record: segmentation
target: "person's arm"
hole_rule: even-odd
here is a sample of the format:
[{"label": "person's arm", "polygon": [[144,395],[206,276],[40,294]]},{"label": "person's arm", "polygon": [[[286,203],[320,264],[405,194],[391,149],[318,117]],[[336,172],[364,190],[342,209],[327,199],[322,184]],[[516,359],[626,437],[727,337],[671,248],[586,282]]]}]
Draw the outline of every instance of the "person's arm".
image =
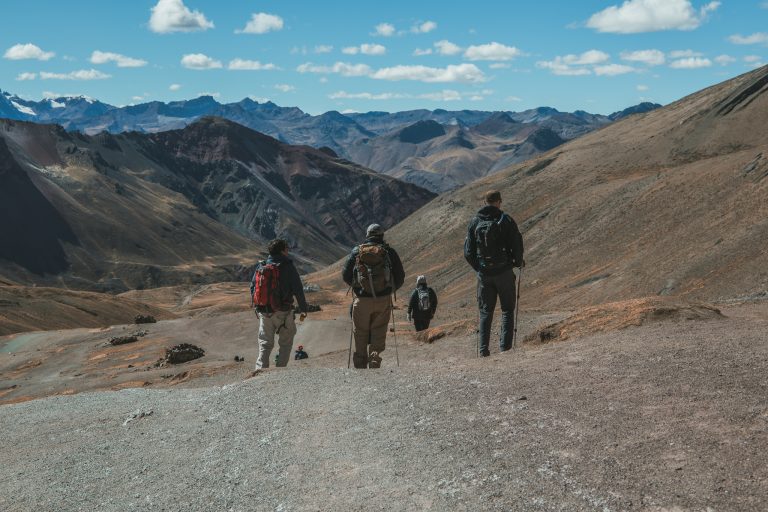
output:
[{"label": "person's arm", "polygon": [[430,316],[433,318],[437,308],[438,302],[437,296],[435,292],[432,288],[429,288],[430,300],[431,307],[430,310]]},{"label": "person's arm", "polygon": [[417,290],[414,290],[410,298],[407,313],[409,318],[409,320],[412,315],[414,311],[418,308],[418,294]]},{"label": "person's arm", "polygon": [[343,280],[348,286],[352,287],[354,283],[354,268],[357,255],[358,248],[356,246],[351,252],[346,261],[342,271],[342,276]]},{"label": "person's arm", "polygon": [[403,266],[399,256],[395,250],[390,247],[388,250],[389,252],[390,262],[392,267],[391,269],[393,276],[393,282],[395,286],[395,290],[400,289],[404,283],[405,279],[405,274]]},{"label": "person's arm", "polygon": [[477,253],[476,242],[474,236],[474,231],[475,221],[473,220],[468,227],[464,245],[464,256],[466,260],[475,271],[479,271],[479,263],[477,257]]},{"label": "person's arm", "polygon": [[296,297],[299,307],[300,313],[306,314],[308,310],[308,305],[306,301],[301,279],[295,266],[291,263],[288,268],[289,272],[290,285],[291,289],[291,294]]},{"label": "person's arm", "polygon": [[523,265],[524,259],[524,249],[522,236],[516,223],[511,217],[507,215],[508,222],[507,237],[513,260],[514,266],[519,267]]}]

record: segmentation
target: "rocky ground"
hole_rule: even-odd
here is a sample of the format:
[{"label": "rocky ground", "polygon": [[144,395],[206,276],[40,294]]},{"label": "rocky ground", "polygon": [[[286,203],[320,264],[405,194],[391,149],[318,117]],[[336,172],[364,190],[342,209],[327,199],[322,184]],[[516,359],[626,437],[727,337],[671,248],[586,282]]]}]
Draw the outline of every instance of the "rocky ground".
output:
[{"label": "rocky ground", "polygon": [[[207,351],[205,358],[178,366],[173,372],[198,372],[197,377],[170,381],[147,371],[137,372],[153,384],[145,388],[59,396],[0,406],[0,465],[0,510],[698,510],[761,510],[768,507],[768,376],[767,302],[721,306],[723,316],[649,316],[637,326],[608,327],[603,331],[587,328],[565,341],[523,344],[517,351],[476,360],[470,316],[459,308],[442,310],[432,343],[425,343],[401,330],[406,325],[398,321],[398,369],[391,335],[381,371],[346,370],[348,331],[342,305],[329,305],[300,328],[299,339],[312,357],[283,369],[271,369],[250,377],[254,354],[251,337],[242,340],[246,363],[229,362],[230,353],[239,350],[237,322],[227,331],[198,339]],[[163,321],[148,327],[150,332],[165,333],[189,323],[184,332],[209,331],[246,312]],[[565,313],[524,312],[523,336],[547,325],[568,325]],[[2,354],[0,362],[54,349],[42,338],[14,355]],[[109,369],[92,372],[109,389]],[[20,373],[13,381],[22,387],[30,385]],[[129,369],[111,370],[117,382]],[[49,384],[58,378],[46,362]],[[582,312],[570,318],[596,318]],[[4,367],[3,387],[11,382]]]}]

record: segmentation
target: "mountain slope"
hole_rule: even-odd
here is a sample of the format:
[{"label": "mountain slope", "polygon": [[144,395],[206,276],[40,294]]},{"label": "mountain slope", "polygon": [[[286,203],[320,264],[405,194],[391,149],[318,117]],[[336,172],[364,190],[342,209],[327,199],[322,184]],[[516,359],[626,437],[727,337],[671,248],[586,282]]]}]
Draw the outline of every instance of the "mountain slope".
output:
[{"label": "mountain slope", "polygon": [[768,66],[686,97],[664,108],[629,118],[560,146],[533,161],[511,167],[436,200],[388,233],[391,240],[401,251],[409,273],[427,273],[449,299],[473,302],[474,277],[462,257],[462,244],[467,223],[479,206],[484,190],[501,189],[504,208],[519,222],[525,239],[527,263],[523,292],[523,307],[558,308],[667,293],[709,300],[768,291],[768,270],[765,265],[768,248],[768,143],[763,135],[768,114]]}]

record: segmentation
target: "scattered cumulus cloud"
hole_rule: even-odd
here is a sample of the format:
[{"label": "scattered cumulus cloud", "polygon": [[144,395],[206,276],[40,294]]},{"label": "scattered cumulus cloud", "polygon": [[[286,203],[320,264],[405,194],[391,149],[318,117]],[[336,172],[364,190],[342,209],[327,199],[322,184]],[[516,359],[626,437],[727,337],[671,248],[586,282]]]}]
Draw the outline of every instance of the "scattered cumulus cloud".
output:
[{"label": "scattered cumulus cloud", "polygon": [[434,52],[431,48],[425,49],[420,49],[418,48],[414,50],[413,55],[414,56],[421,56],[430,55]]},{"label": "scattered cumulus cloud", "polygon": [[710,59],[699,57],[690,57],[686,58],[680,59],[674,61],[670,63],[670,67],[674,69],[696,69],[708,67],[712,66],[712,62]]},{"label": "scattered cumulus cloud", "polygon": [[762,32],[758,32],[747,36],[743,36],[739,34],[729,36],[728,40],[732,43],[742,45],[748,45],[757,44],[768,43],[768,33]]},{"label": "scattered cumulus cloud", "polygon": [[461,47],[447,40],[442,40],[433,44],[438,54],[448,56],[456,55],[462,51]]},{"label": "scattered cumulus cloud", "polygon": [[198,94],[197,92],[197,97],[209,96],[217,99],[221,97],[221,93],[219,92],[199,92]]},{"label": "scattered cumulus cloud", "polygon": [[151,9],[151,16],[149,22],[149,27],[153,32],[162,33],[203,31],[209,29],[214,28],[214,24],[206,18],[204,14],[197,10],[193,11],[184,5],[183,0],[159,0],[157,4]]},{"label": "scattered cumulus cloud", "polygon": [[425,99],[429,100],[442,102],[453,101],[458,101],[462,99],[461,95],[458,91],[452,90],[444,90],[434,93],[429,93],[418,95],[419,99]]},{"label": "scattered cumulus cloud", "polygon": [[336,74],[340,74],[347,77],[366,76],[371,73],[371,69],[368,65],[362,64],[353,64],[341,62],[337,62],[331,66],[321,65],[316,65],[312,63],[305,63],[298,66],[296,70],[300,73]]},{"label": "scattered cumulus cloud", "polygon": [[599,73],[595,70],[597,74],[603,75],[620,74],[619,71],[629,72],[626,67],[618,68],[609,66],[606,62],[610,59],[610,55],[602,51],[593,49],[579,54],[570,54],[563,56],[556,56],[554,60],[548,61],[540,61],[536,63],[536,67],[543,69],[549,69],[554,75],[569,76],[580,76],[592,74],[593,70],[591,67],[602,66]]},{"label": "scattered cumulus cloud", "polygon": [[[227,68],[230,70],[261,71],[270,71],[280,69],[275,64],[269,63],[261,63],[260,61],[248,60],[237,58],[230,61]],[[202,69],[209,69],[207,68],[199,68]]]},{"label": "scattered cumulus cloud", "polygon": [[242,34],[264,34],[269,32],[282,30],[284,26],[284,20],[279,16],[273,14],[263,13],[253,13],[251,19],[242,30],[235,30],[235,33]]},{"label": "scattered cumulus cloud", "polygon": [[147,61],[129,57],[120,54],[109,52],[104,52],[96,50],[91,54],[90,62],[94,64],[105,64],[111,62],[116,63],[118,67],[127,67],[131,68],[138,67],[142,67],[147,65]]},{"label": "scattered cumulus cloud", "polygon": [[753,63],[758,62],[762,60],[762,57],[757,55],[749,55],[743,57],[744,62],[751,63]]},{"label": "scattered cumulus cloud", "polygon": [[636,86],[637,91],[641,92],[648,91],[649,89],[648,85],[640,84]]},{"label": "scattered cumulus cloud", "polygon": [[626,0],[619,6],[614,5],[592,15],[587,22],[587,26],[600,32],[626,34],[671,30],[693,30],[699,27],[706,19],[708,15],[719,7],[721,3],[717,1],[711,1],[703,5],[697,10],[692,4],[691,0]]},{"label": "scattered cumulus cloud", "polygon": [[415,25],[411,29],[411,33],[429,33],[437,28],[437,23],[433,21],[428,21]]},{"label": "scattered cumulus cloud", "polygon": [[394,81],[407,80],[420,81],[428,83],[446,83],[450,82],[467,83],[478,83],[486,81],[487,79],[483,72],[473,64],[464,63],[457,65],[449,65],[445,68],[411,65],[401,65],[390,67],[380,69],[370,74],[370,78]]},{"label": "scattered cumulus cloud", "polygon": [[179,84],[172,84],[169,86],[169,90],[172,91],[178,91],[183,87]]},{"label": "scattered cumulus cloud", "polygon": [[390,37],[396,34],[396,29],[393,24],[388,23],[381,23],[376,25],[374,35],[385,37]]},{"label": "scattered cumulus cloud", "polygon": [[182,57],[181,61],[181,65],[187,69],[200,70],[218,69],[223,67],[222,62],[211,58],[201,53],[194,54],[187,54]]},{"label": "scattered cumulus cloud", "polygon": [[511,60],[524,54],[517,48],[504,45],[496,42],[480,45],[474,45],[467,48],[464,53],[464,57],[474,61],[481,60],[502,61]]},{"label": "scattered cumulus cloud", "polygon": [[444,90],[435,92],[415,95],[404,93],[385,92],[381,93],[362,92],[356,93],[351,93],[344,91],[338,91],[327,96],[331,99],[354,99],[361,100],[380,101],[402,99],[422,99],[441,102],[462,100],[462,96],[460,92],[453,90]]},{"label": "scattered cumulus cloud", "polygon": [[666,60],[665,55],[662,51],[654,49],[650,49],[646,50],[642,50],[627,52],[622,52],[620,56],[622,60],[641,63],[650,66],[654,66],[663,65]]},{"label": "scattered cumulus cloud", "polygon": [[384,55],[386,52],[386,47],[382,45],[378,44],[366,44],[368,43],[358,46],[346,47],[342,49],[342,53],[351,55],[355,55],[359,53],[366,55]]},{"label": "scattered cumulus cloud", "polygon": [[594,66],[594,70],[595,74],[599,76],[613,76],[635,72],[638,70],[631,66],[620,64],[607,64],[605,65]]},{"label": "scattered cumulus cloud", "polygon": [[275,84],[274,88],[282,92],[290,92],[296,90],[296,87],[288,84]]},{"label": "scattered cumulus cloud", "polygon": [[490,69],[507,69],[511,67],[511,65],[507,63],[495,62],[496,63],[491,63],[489,66]]},{"label": "scattered cumulus cloud", "polygon": [[27,43],[25,44],[17,44],[7,49],[4,55],[4,59],[15,60],[24,60],[28,59],[45,61],[49,60],[55,56],[55,52],[45,52],[39,47],[31,43]]},{"label": "scattered cumulus cloud", "polygon": [[321,54],[328,53],[332,52],[334,46],[330,45],[318,45],[314,47],[314,53],[317,54]]},{"label": "scattered cumulus cloud", "polygon": [[505,101],[510,102],[519,102],[523,101],[522,98],[521,98],[517,96],[509,96],[505,98]]},{"label": "scattered cumulus cloud", "polygon": [[693,57],[703,57],[704,53],[698,52],[688,49],[689,50],[679,50],[673,51],[669,53],[669,57],[672,59],[686,58]]},{"label": "scattered cumulus cloud", "polygon": [[37,78],[37,74],[35,73],[28,72],[24,72],[19,74],[16,78],[17,81],[27,81],[34,80]]},{"label": "scattered cumulus cloud", "polygon": [[98,80],[111,78],[111,75],[102,72],[94,69],[88,70],[79,70],[66,73],[60,73],[40,72],[39,77],[43,80],[49,80],[53,79],[64,80],[80,80],[84,81],[93,80]]},{"label": "scattered cumulus cloud", "polygon": [[715,62],[722,66],[725,66],[730,64],[734,62],[736,62],[737,59],[731,56],[723,54],[716,57],[714,59]]}]

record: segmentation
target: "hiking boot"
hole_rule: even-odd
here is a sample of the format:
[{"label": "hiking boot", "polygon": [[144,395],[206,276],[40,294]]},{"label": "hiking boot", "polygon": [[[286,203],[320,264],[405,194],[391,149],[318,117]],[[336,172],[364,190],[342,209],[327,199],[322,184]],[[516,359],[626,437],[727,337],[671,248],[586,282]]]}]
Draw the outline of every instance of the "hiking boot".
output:
[{"label": "hiking boot", "polygon": [[489,350],[485,350],[480,352],[481,357],[486,357],[490,356],[490,352]]}]

